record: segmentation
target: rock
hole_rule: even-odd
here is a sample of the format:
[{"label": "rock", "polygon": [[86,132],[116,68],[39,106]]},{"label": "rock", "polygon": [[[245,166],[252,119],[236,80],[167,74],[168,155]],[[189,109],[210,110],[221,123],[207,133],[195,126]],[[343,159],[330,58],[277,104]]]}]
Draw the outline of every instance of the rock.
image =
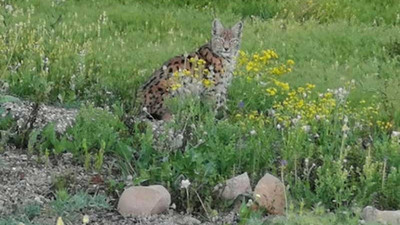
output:
[{"label": "rock", "polygon": [[168,210],[169,206],[171,202],[171,198],[170,194],[163,186],[159,185],[146,186],[148,187],[140,186],[136,186],[130,187],[123,192],[119,200],[118,205],[118,210],[121,215],[126,216],[147,216],[161,213]]},{"label": "rock", "polygon": [[381,211],[371,206],[366,206],[363,210],[361,217],[367,222],[379,222],[385,224],[396,225],[400,225],[400,210],[394,211]]},{"label": "rock", "polygon": [[[251,193],[252,189],[251,190],[250,180],[246,171],[245,173],[241,174],[226,181],[224,186],[221,187],[223,188],[219,190],[222,198],[226,200],[233,200],[237,198],[240,195],[248,193]],[[218,189],[218,185],[213,189]]]},{"label": "rock", "polygon": [[[43,104],[38,105],[32,102],[24,101],[20,101],[14,97],[0,95],[0,118],[3,118],[7,116],[11,116],[17,123],[19,129],[32,128],[42,130],[48,123],[54,123],[54,128],[57,133],[64,133],[68,127],[73,125],[78,114],[78,109],[67,109],[59,107],[50,106]],[[31,125],[30,121],[34,121]]]},{"label": "rock", "polygon": [[201,224],[201,220],[200,222],[199,220],[188,215],[187,215],[185,216],[184,216],[177,221],[177,224],[182,225],[194,225]]},{"label": "rock", "polygon": [[285,209],[285,187],[283,183],[279,179],[268,173],[266,173],[259,181],[256,186],[253,195],[256,202],[261,206],[266,208],[268,213],[274,215],[284,215]]}]

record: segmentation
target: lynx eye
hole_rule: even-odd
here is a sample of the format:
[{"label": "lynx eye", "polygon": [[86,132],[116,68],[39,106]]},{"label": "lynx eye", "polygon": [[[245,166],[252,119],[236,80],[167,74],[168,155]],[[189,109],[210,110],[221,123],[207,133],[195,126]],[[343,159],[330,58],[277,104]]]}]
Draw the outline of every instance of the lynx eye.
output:
[{"label": "lynx eye", "polygon": [[239,44],[239,40],[235,39],[231,40],[230,43],[234,45],[238,45]]},{"label": "lynx eye", "polygon": [[217,38],[213,40],[215,41],[213,42],[219,43],[223,43],[223,40],[221,38]]}]

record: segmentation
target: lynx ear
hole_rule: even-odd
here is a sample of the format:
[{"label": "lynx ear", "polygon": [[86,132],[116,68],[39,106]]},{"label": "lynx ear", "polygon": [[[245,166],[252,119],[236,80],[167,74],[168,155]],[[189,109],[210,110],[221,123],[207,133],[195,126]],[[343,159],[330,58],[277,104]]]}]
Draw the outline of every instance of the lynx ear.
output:
[{"label": "lynx ear", "polygon": [[243,21],[239,21],[238,23],[234,25],[231,29],[234,35],[238,38],[240,38],[242,33],[243,25]]},{"label": "lynx ear", "polygon": [[214,19],[214,20],[212,24],[212,34],[213,36],[218,35],[220,35],[224,29],[223,25],[222,24],[219,19]]}]

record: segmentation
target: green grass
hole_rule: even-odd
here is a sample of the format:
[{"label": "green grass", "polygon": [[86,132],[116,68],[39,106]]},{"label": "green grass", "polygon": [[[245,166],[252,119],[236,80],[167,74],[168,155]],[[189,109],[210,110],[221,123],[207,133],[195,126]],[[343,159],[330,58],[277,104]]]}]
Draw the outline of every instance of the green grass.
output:
[{"label": "green grass", "polygon": [[[148,3],[132,1],[116,3],[112,1],[89,2],[81,1],[71,1],[56,3],[53,8],[50,1],[20,3],[22,8],[36,7],[30,23],[16,41],[15,36],[10,35],[11,49],[5,48],[8,52],[2,58],[2,76],[8,76],[5,67],[17,64],[21,59],[25,59],[20,73],[10,79],[11,90],[18,95],[49,102],[62,102],[71,103],[88,99],[100,104],[121,101],[127,104],[131,103],[136,89],[152,71],[171,56],[191,51],[208,40],[210,33],[210,22],[214,16],[210,10],[189,6],[176,7],[168,2],[162,3]],[[377,26],[367,23],[351,22],[340,20],[322,24],[319,20],[308,20],[304,22],[288,19],[263,20],[257,17],[253,19],[246,17],[242,50],[252,52],[262,49],[272,48],[281,54],[296,61],[296,70],[287,79],[298,85],[307,82],[315,83],[320,90],[337,87],[343,84],[343,80],[356,79],[363,88],[358,89],[358,96],[371,96],[379,90],[384,90],[386,79],[389,99],[398,104],[396,88],[399,83],[394,75],[399,73],[398,59],[391,57],[388,53],[393,42],[399,40],[397,27],[390,23]],[[231,25],[241,17],[233,10],[229,11],[217,10],[216,15]],[[4,31],[19,21],[26,21],[26,15],[18,14],[15,18],[3,12],[7,27],[3,25],[0,29]],[[49,57],[51,70],[47,79],[41,79],[37,76],[43,63],[41,57]],[[80,77],[74,79],[70,77],[79,72],[79,65],[82,61],[86,63],[85,79]],[[43,40],[42,49],[36,51],[32,49],[33,43],[29,43],[28,37],[34,40]],[[231,3],[230,8],[251,7],[243,3]],[[106,21],[100,23],[100,34],[97,29],[103,13],[106,12]],[[78,53],[86,50],[85,57],[80,57]],[[190,15],[193,19],[187,20],[186,15]],[[33,35],[33,29],[40,33]],[[18,43],[14,50],[11,45]],[[41,29],[36,28],[46,22]],[[389,1],[384,8],[391,6]],[[36,72],[30,71],[36,66]],[[73,84],[75,91],[70,90]],[[381,13],[386,16],[391,14]]]},{"label": "green grass", "polygon": [[23,210],[20,210],[11,215],[4,217],[0,217],[0,225],[17,225],[21,224],[32,225],[40,225],[36,222],[31,222],[35,219],[42,217],[49,218],[55,218],[62,217],[65,223],[76,224],[82,224],[82,212],[86,210],[102,210],[109,209],[110,205],[108,204],[106,196],[100,195],[91,196],[83,192],[78,193],[74,195],[70,196],[67,192],[59,191],[57,195],[55,200],[51,201],[49,205],[42,206],[34,203],[24,206]]},{"label": "green grass", "polygon": [[[221,201],[212,197],[211,187],[229,177],[247,171],[254,183],[267,171],[282,177],[289,189],[289,201],[297,207],[302,204],[309,209],[321,203],[330,210],[357,205],[373,204],[380,208],[393,209],[400,207],[399,145],[390,133],[400,127],[399,85],[400,61],[399,43],[400,5],[394,0],[377,1],[369,0],[304,1],[298,0],[270,1],[164,1],[125,0],[81,1],[32,0],[28,1],[5,1],[0,3],[0,79],[9,85],[8,94],[38,102],[82,109],[76,126],[67,131],[67,135],[57,136],[51,126],[31,136],[28,146],[40,154],[59,153],[65,151],[73,152],[83,165],[97,167],[102,163],[103,152],[118,158],[123,172],[133,174],[135,184],[148,184],[161,183],[169,188],[180,210],[186,209],[186,194],[179,188],[181,179],[190,179],[193,191],[198,191],[208,210],[225,210]],[[186,146],[182,149],[157,150],[152,147],[154,141],[152,132],[138,124],[126,126],[126,114],[135,115],[137,108],[135,96],[138,87],[165,61],[175,55],[193,51],[210,38],[211,20],[218,16],[225,24],[232,25],[242,18],[245,22],[242,49],[248,56],[266,49],[273,49],[280,57],[264,68],[271,68],[292,59],[295,63],[293,71],[278,78],[281,82],[288,82],[292,91],[309,83],[317,85],[303,100],[307,103],[317,102],[321,108],[325,109],[319,94],[345,86],[355,80],[346,104],[338,104],[327,116],[327,123],[303,118],[300,125],[278,130],[279,119],[267,118],[269,123],[261,125],[249,117],[253,114],[266,115],[276,102],[283,102],[287,96],[286,92],[279,89],[277,96],[268,96],[258,80],[246,80],[255,75],[241,66],[229,92],[229,113],[226,119],[215,122],[215,115],[193,98],[174,105],[177,113],[177,123],[167,125],[177,130],[185,130]],[[191,208],[186,210],[204,213],[196,194],[190,193]],[[276,111],[289,120],[295,118],[300,110],[283,109]],[[16,128],[6,120],[0,127],[7,132]],[[344,137],[343,124],[349,125],[352,131]],[[311,134],[303,132],[301,125],[311,125]],[[270,87],[275,87],[268,75],[263,81]],[[323,215],[327,223],[336,224],[330,215]],[[384,129],[381,121],[393,125]],[[303,221],[319,221],[312,216]],[[111,109],[103,111],[94,107],[106,107]],[[281,160],[288,161],[286,166],[280,165]],[[240,101],[244,102],[243,108],[237,106]],[[362,146],[370,139],[369,147]],[[365,127],[356,128],[361,122]],[[343,122],[346,116],[350,123]],[[12,4],[13,10],[5,5]]]}]

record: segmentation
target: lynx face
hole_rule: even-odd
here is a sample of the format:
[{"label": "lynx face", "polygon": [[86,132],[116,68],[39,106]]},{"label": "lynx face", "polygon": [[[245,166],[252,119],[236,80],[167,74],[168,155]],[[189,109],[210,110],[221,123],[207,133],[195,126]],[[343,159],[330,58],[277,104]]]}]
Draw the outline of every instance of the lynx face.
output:
[{"label": "lynx face", "polygon": [[213,22],[212,32],[211,47],[213,52],[228,60],[232,59],[237,56],[238,51],[240,47],[241,39],[243,24],[241,21],[229,29],[224,27],[221,22],[216,18]]}]

